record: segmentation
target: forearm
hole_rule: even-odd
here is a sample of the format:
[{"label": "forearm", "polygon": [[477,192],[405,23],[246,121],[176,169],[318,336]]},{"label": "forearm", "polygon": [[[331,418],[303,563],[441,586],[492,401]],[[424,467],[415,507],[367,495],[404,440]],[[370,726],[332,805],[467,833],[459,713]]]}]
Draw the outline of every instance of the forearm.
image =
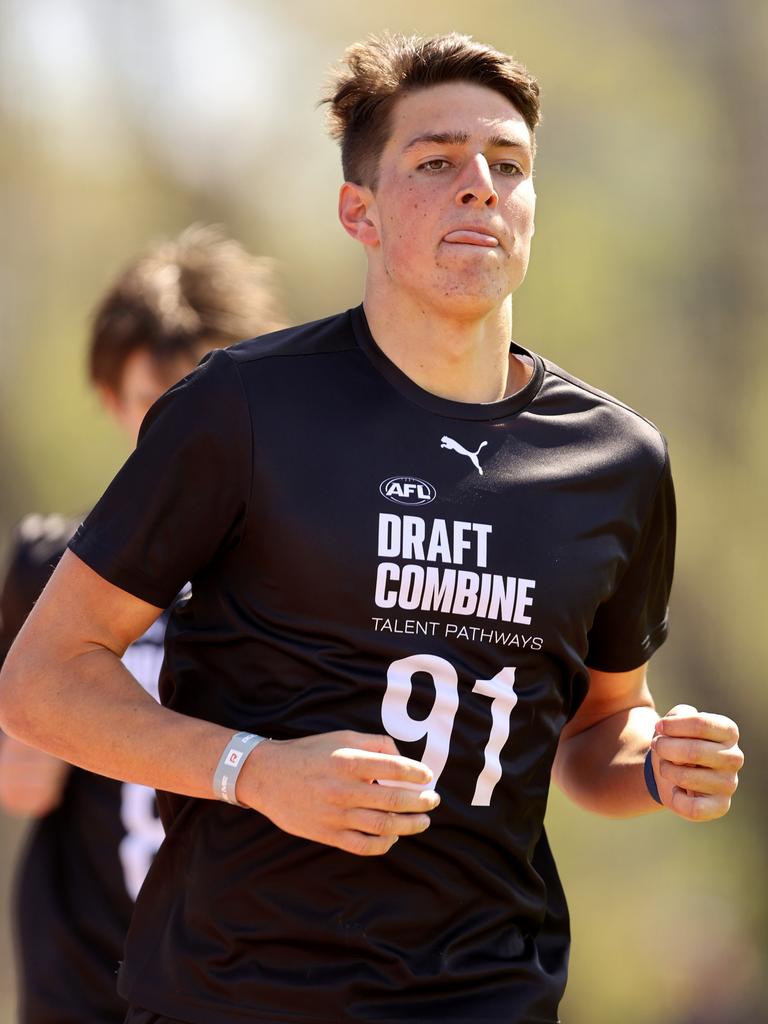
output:
[{"label": "forearm", "polygon": [[[227,750],[234,730],[186,716],[163,707],[143,690],[121,661],[122,654],[157,618],[161,610],[110,584],[68,551],[20,632],[0,674],[0,728],[20,740],[93,772],[192,797],[213,799],[213,780],[221,755]],[[344,731],[258,744],[241,764],[235,795],[238,801],[256,810],[289,833],[362,855],[384,855],[400,837],[417,834],[429,826],[428,813],[438,805],[439,797],[427,787],[433,777],[429,767],[400,755],[391,737]],[[375,779],[388,779],[392,786],[371,785]]]},{"label": "forearm", "polygon": [[173,712],[161,706],[144,691],[113,651],[98,648],[64,659],[48,656],[35,645],[22,643],[8,657],[0,679],[2,728],[12,737],[87,770],[120,779],[191,796],[211,797],[214,768],[233,730]]},{"label": "forearm", "polygon": [[[23,649],[8,661],[0,679],[0,725],[14,736],[91,771],[192,797],[212,798],[215,768],[234,730],[178,714],[157,704],[135,681],[115,653],[103,648],[68,659],[50,658],[44,662]],[[440,803],[437,794],[425,788],[432,777],[427,766],[400,756],[391,738],[345,731],[257,745],[244,764],[235,792],[238,800],[264,814],[284,831],[362,855],[385,854],[399,837],[420,833],[429,826],[428,813]],[[417,787],[374,786],[371,781],[380,777]],[[25,700],[15,698],[20,689],[18,672],[24,674]]]},{"label": "forearm", "polygon": [[553,770],[553,777],[562,790],[579,805],[591,811],[613,817],[626,817],[648,813],[659,808],[648,792],[644,777],[644,759],[654,734],[654,726],[659,717],[653,707],[640,706],[618,712],[575,734],[561,740]]}]

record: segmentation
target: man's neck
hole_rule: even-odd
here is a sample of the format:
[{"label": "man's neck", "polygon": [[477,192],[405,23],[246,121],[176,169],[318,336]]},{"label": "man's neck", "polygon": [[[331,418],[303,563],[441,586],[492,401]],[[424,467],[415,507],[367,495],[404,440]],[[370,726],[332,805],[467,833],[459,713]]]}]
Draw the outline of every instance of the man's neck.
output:
[{"label": "man's neck", "polygon": [[455,401],[471,403],[487,403],[501,400],[523,387],[532,374],[529,366],[509,353],[512,321],[511,297],[482,316],[457,316],[424,306],[401,295],[396,302],[390,294],[382,301],[367,288],[364,307],[370,330],[378,346],[398,368],[420,387],[438,396]]}]

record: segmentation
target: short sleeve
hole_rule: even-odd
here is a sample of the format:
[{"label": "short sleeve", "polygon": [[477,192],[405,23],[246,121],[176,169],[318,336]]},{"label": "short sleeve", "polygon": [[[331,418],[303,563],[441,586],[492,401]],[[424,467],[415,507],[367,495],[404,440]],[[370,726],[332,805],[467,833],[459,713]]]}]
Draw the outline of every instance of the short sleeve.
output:
[{"label": "short sleeve", "polygon": [[70,542],[70,549],[104,579],[157,607],[166,608],[183,586],[215,559],[218,553],[237,543],[244,527],[251,487],[252,463],[250,415],[238,367],[224,350],[211,352],[198,368],[163,395],[145,417],[136,448]]},{"label": "short sleeve", "polygon": [[589,644],[586,662],[589,667],[608,672],[628,671],[643,665],[667,638],[668,606],[673,574],[675,539],[675,497],[669,461],[667,456],[637,543],[629,563],[612,595],[599,606],[588,638]]}]

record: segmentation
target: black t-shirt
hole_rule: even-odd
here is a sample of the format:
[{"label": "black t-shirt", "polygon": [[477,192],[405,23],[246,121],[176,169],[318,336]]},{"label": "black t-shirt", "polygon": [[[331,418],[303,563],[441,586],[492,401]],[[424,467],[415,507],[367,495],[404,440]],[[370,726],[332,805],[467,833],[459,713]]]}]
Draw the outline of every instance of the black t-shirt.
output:
[{"label": "black t-shirt", "polygon": [[[19,997],[18,1024],[45,1024],[68,1021],[122,1024],[127,1006],[117,992],[116,977],[135,897],[164,834],[156,809],[154,790],[96,775],[72,766],[59,804],[32,824],[17,867],[13,911]],[[28,515],[19,525],[12,541],[9,562],[0,597],[0,664],[68,543],[77,523],[60,516]],[[125,652],[124,662],[149,692],[155,693],[162,658],[165,615]]]},{"label": "black t-shirt", "polygon": [[644,663],[665,637],[674,534],[674,502],[665,444],[653,424],[535,355],[531,380],[517,395],[488,405],[453,403],[418,388],[377,348],[360,309],[220,351],[158,401],[145,422],[138,447],[71,543],[74,552],[110,582],[160,607],[190,578],[194,596],[170,617],[161,687],[162,702],[183,713],[281,740],[345,728],[392,735],[402,753],[431,764],[442,800],[426,833],[399,841],[385,857],[363,858],[286,834],[258,813],[217,802],[160,794],[167,835],[136,907],[120,989],[136,1005],[199,1024],[245,1021],[502,1021],[513,1024],[555,1021],[567,971],[568,913],[542,825],[557,737],[585,695],[589,667],[623,672]]}]

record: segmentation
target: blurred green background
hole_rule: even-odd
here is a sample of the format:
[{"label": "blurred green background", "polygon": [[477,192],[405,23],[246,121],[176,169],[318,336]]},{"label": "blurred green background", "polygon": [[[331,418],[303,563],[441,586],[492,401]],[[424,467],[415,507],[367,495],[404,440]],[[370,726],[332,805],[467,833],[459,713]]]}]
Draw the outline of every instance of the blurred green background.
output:
[{"label": "blurred green background", "polygon": [[[340,161],[314,105],[328,69],[348,43],[372,31],[464,31],[520,57],[542,82],[544,121],[539,135],[537,232],[529,278],[515,301],[515,338],[646,413],[669,437],[678,490],[680,533],[671,640],[654,660],[652,682],[661,711],[682,700],[738,719],[748,762],[731,815],[717,823],[695,826],[665,815],[616,823],[586,815],[553,793],[548,824],[571,905],[574,939],[570,988],[562,1009],[564,1024],[733,1024],[768,1019],[764,980],[768,934],[765,791],[768,780],[768,697],[758,652],[766,633],[766,420],[768,416],[768,190],[768,6],[760,0],[540,0],[536,3],[381,0],[377,5],[304,0],[0,0],[0,557],[13,523],[29,510],[77,513],[92,504],[127,452],[85,385],[83,351],[89,309],[121,264],[149,241],[197,221],[221,223],[251,249],[277,258],[291,320],[314,319],[360,301],[363,261],[335,220]],[[7,926],[9,879],[23,824],[1,817],[0,1021],[13,1020],[12,948]]]}]

